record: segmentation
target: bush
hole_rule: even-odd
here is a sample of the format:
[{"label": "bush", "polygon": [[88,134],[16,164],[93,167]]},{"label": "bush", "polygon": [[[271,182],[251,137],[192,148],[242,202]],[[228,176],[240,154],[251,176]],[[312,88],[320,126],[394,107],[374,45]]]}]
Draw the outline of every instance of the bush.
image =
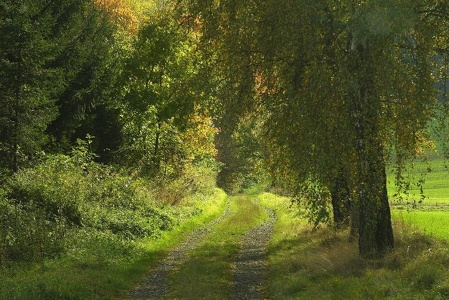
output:
[{"label": "bush", "polygon": [[147,236],[155,236],[162,230],[168,230],[172,228],[173,222],[171,218],[155,209],[149,208],[141,210],[119,209],[100,209],[102,208],[90,212],[91,216],[86,219],[86,225],[101,231],[109,231],[126,239],[132,239],[141,238]]},{"label": "bush", "polygon": [[0,196],[0,210],[2,213],[0,217],[0,261],[3,266],[15,261],[32,260],[39,260],[45,257],[51,257],[59,254],[63,248],[63,240],[67,226],[60,219],[55,219],[51,222],[45,219],[43,212],[39,209],[30,209],[21,205],[9,203],[4,196]]},{"label": "bush", "polygon": [[[175,179],[156,180],[150,183],[146,180],[132,178],[118,172],[111,167],[93,162],[94,156],[87,151],[87,144],[80,141],[78,146],[73,150],[71,155],[45,155],[34,167],[20,170],[6,181],[0,195],[0,261],[38,261],[44,258],[58,256],[70,250],[76,252],[86,245],[82,242],[87,236],[93,245],[95,239],[108,240],[107,246],[120,241],[118,245],[146,237],[157,237],[163,231],[172,229],[175,224],[202,212],[196,206],[202,198],[214,191],[214,182],[216,171],[203,165],[191,166],[185,170],[183,175]],[[185,201],[184,205],[175,205]]]},{"label": "bush", "polygon": [[50,155],[45,157],[35,167],[21,170],[8,180],[0,195],[0,208],[2,212],[0,222],[0,260],[39,260],[45,257],[58,255],[64,252],[64,242],[67,229],[78,230],[82,228],[89,230],[109,232],[127,240],[157,235],[159,231],[171,229],[173,222],[171,217],[159,211],[145,189],[141,189],[140,183],[116,172],[110,167],[95,163],[82,144],[70,155]]}]

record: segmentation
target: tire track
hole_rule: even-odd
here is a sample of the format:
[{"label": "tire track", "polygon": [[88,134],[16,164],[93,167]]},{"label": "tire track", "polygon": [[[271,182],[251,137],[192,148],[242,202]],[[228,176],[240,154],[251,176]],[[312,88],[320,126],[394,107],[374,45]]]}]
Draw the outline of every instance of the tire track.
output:
[{"label": "tire track", "polygon": [[241,245],[241,249],[237,256],[234,268],[234,299],[265,299],[263,289],[265,277],[267,271],[266,256],[268,244],[271,237],[276,219],[275,212],[269,208],[263,207],[267,212],[269,216],[267,220],[260,225],[251,229],[246,233]]},{"label": "tire track", "polygon": [[195,248],[202,242],[204,241],[206,235],[212,231],[211,227],[220,223],[230,214],[230,200],[227,200],[226,207],[222,215],[205,226],[192,232],[187,238],[167,255],[166,258],[162,261],[152,270],[143,284],[139,286],[129,293],[128,299],[140,300],[149,299],[160,299],[170,291],[167,282],[168,275],[175,270],[188,259],[187,254]]}]

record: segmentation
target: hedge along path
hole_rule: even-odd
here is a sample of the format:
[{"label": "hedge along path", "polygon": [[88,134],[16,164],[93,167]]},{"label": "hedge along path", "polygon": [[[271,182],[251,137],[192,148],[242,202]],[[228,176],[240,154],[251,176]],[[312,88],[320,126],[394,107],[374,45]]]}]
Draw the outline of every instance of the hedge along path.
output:
[{"label": "hedge along path", "polygon": [[212,227],[220,223],[230,215],[230,200],[227,200],[226,207],[222,215],[202,228],[196,230],[191,234],[180,244],[168,254],[164,260],[162,261],[152,270],[143,284],[139,286],[129,293],[129,299],[141,300],[146,299],[162,299],[169,290],[167,277],[187,260],[187,253],[191,251],[199,245],[212,230]]},{"label": "hedge along path", "polygon": [[233,267],[234,271],[234,299],[265,299],[264,290],[264,286],[266,275],[268,272],[268,268],[266,260],[268,245],[273,232],[274,225],[276,221],[276,216],[274,211],[266,207],[262,207],[266,210],[269,218],[260,225],[249,230],[245,236],[241,244],[241,248],[237,256],[236,261]]}]

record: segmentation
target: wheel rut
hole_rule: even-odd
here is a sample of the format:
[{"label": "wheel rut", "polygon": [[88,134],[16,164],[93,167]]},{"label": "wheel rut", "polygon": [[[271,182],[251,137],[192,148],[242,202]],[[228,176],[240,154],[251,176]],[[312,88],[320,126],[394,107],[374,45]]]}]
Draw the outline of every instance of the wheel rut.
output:
[{"label": "wheel rut", "polygon": [[245,235],[241,244],[241,249],[237,256],[233,269],[234,271],[234,281],[233,285],[234,299],[265,299],[264,291],[263,287],[265,282],[267,270],[266,255],[269,241],[271,237],[276,219],[275,212],[269,208],[263,207],[268,213],[268,219],[260,225],[249,230]]},{"label": "wheel rut", "polygon": [[[268,217],[264,222],[257,226],[252,228],[244,234],[240,245],[240,249],[234,260],[232,267],[232,290],[231,299],[266,299],[264,288],[267,271],[267,266],[266,259],[268,244],[271,237],[276,219],[275,212],[267,207],[261,206],[255,199],[255,203],[267,211]],[[212,227],[219,224],[230,215],[230,200],[228,200],[225,210],[221,216],[208,224],[192,233],[180,244],[167,255],[149,274],[145,282],[133,290],[129,293],[127,299],[134,299],[138,300],[149,299],[161,299],[168,296],[172,290],[168,284],[168,279],[171,274],[179,269],[181,265],[187,262],[189,258],[189,253],[205,241],[210,232],[212,234]]]},{"label": "wheel rut", "polygon": [[211,227],[220,223],[230,215],[230,201],[228,200],[225,210],[222,215],[205,226],[192,232],[187,238],[167,255],[150,273],[144,283],[139,286],[129,293],[128,299],[140,300],[149,299],[162,299],[170,290],[167,283],[167,279],[170,273],[174,271],[188,259],[188,253],[197,247],[201,243],[203,242],[207,234],[208,234],[212,231]]}]

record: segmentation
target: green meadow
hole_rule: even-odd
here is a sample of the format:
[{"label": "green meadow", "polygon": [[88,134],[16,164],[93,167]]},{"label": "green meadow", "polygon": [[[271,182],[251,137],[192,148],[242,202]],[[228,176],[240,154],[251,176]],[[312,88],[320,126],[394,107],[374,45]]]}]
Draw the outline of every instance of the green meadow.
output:
[{"label": "green meadow", "polygon": [[356,241],[348,241],[348,231],[336,231],[331,227],[312,228],[297,207],[292,207],[288,198],[284,198],[270,194],[263,194],[258,197],[262,204],[270,207],[276,211],[277,217],[274,233],[269,245],[268,254],[269,276],[267,282],[268,299],[332,299],[336,300],[355,299],[389,299],[393,300],[414,299],[444,300],[449,298],[449,254],[447,242],[432,238],[416,227],[400,220],[400,214],[413,217],[403,219],[416,222],[416,216],[427,213],[422,211],[407,214],[407,210],[394,209],[395,250],[382,259],[374,260],[362,259],[359,255]]},{"label": "green meadow", "polygon": [[[413,166],[409,166],[406,174],[406,178],[410,184],[409,189],[406,193],[401,193],[402,199],[397,195],[395,186],[394,173],[390,171],[388,179],[388,189],[392,206],[392,214],[394,219],[405,223],[412,226],[416,230],[439,239],[449,240],[449,174],[449,161],[437,156],[431,156],[425,161],[416,161]],[[417,183],[422,182],[421,186]]]}]

